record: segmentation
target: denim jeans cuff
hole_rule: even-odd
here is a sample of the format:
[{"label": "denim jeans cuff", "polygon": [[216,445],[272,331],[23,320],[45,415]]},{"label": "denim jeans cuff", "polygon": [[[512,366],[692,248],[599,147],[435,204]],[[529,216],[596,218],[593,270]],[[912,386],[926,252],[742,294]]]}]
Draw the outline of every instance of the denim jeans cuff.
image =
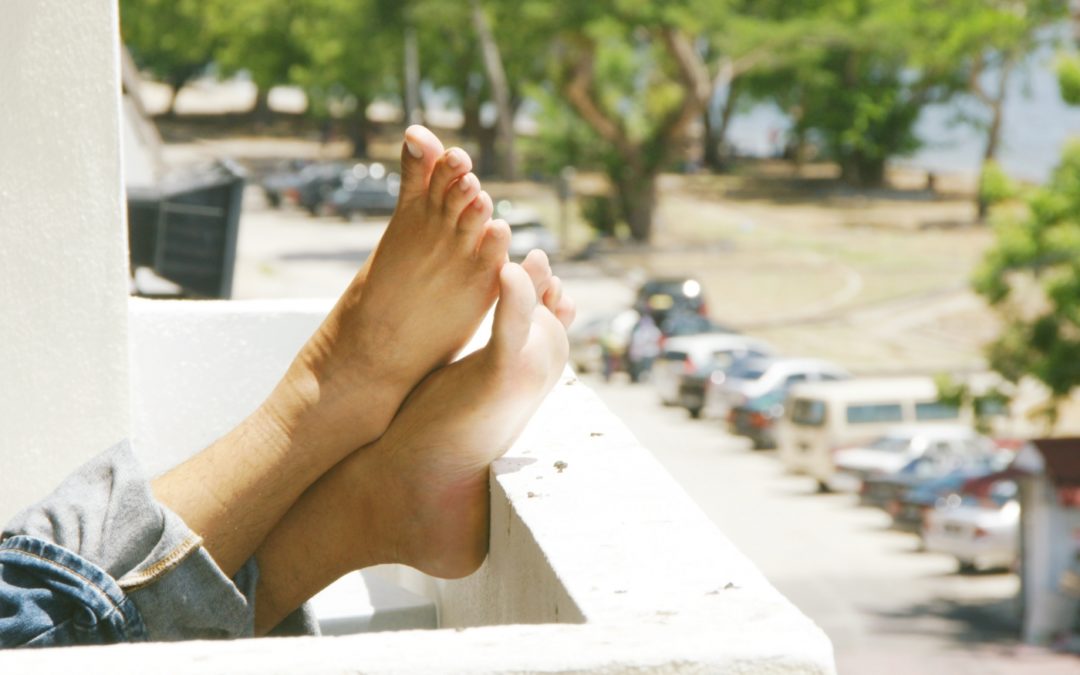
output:
[{"label": "denim jeans cuff", "polygon": [[142,641],[147,639],[147,632],[139,611],[114,580],[104,570],[67,549],[50,542],[26,535],[14,535],[0,543],[0,629],[0,647],[48,647]]}]

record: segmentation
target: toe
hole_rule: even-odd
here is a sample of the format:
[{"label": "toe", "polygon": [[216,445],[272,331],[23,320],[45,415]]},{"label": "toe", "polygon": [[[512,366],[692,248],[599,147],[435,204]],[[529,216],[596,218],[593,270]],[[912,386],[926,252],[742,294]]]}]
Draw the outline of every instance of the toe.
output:
[{"label": "toe", "polygon": [[544,305],[553,313],[554,313],[558,304],[562,298],[562,284],[561,279],[557,276],[552,275],[545,290],[537,296],[541,298]]},{"label": "toe", "polygon": [[[490,265],[495,266],[506,262],[511,235],[510,227],[504,220],[498,219],[489,221],[484,228],[483,235],[477,250],[477,256],[482,268],[486,268]],[[533,289],[533,297],[538,297],[535,292]]]},{"label": "toe", "polygon": [[432,171],[431,178],[428,188],[428,197],[431,208],[436,211],[441,210],[446,199],[446,193],[452,183],[472,169],[471,157],[461,148],[454,147],[446,151],[438,158]]},{"label": "toe", "polygon": [[532,314],[537,300],[532,283],[527,273],[516,263],[505,263],[500,272],[500,294],[494,317],[492,331],[492,341],[496,348],[507,353],[518,353],[525,345],[528,338]]},{"label": "toe", "polygon": [[569,328],[576,315],[576,306],[572,299],[568,297],[562,297],[555,306],[554,313],[565,328]]},{"label": "toe", "polygon": [[462,235],[465,246],[469,251],[475,250],[481,236],[493,213],[493,201],[485,191],[480,190],[478,195],[473,199],[461,213],[458,219],[458,231]]},{"label": "toe", "polygon": [[445,220],[450,223],[457,223],[463,212],[476,198],[480,192],[480,182],[474,174],[467,173],[451,185],[447,193],[443,209]]},{"label": "toe", "polygon": [[534,285],[538,297],[543,297],[548,289],[552,275],[550,263],[545,253],[541,250],[537,249],[533,249],[527,255],[521,265],[529,275]]},{"label": "toe", "polygon": [[443,155],[444,151],[443,145],[431,131],[421,125],[411,125],[405,132],[401,155],[402,176],[401,181],[401,195],[414,196],[422,194],[427,187],[436,161]]}]

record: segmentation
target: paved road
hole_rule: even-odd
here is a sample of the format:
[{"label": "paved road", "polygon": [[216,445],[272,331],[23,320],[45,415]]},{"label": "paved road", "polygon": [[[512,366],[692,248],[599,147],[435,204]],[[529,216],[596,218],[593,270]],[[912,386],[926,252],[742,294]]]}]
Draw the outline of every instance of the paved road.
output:
[{"label": "paved road", "polygon": [[[584,378],[655,454],[718,526],[753,560],[783,593],[824,628],[834,642],[841,673],[948,673],[952,674],[1037,673],[1080,673],[1080,660],[1019,646],[1014,639],[1016,578],[1006,574],[960,576],[949,558],[915,552],[915,538],[887,530],[888,520],[881,512],[856,507],[849,496],[817,495],[810,480],[784,474],[770,453],[752,452],[742,440],[724,434],[716,422],[689,420],[681,410],[661,407],[649,386],[616,381],[609,385],[589,375]],[[329,219],[313,219],[295,210],[278,212],[255,208],[245,210],[238,253],[235,289],[237,298],[326,297],[339,295],[379,238],[386,220],[349,225]],[[631,287],[587,264],[555,266],[584,314],[629,305]]]},{"label": "paved road", "polygon": [[744,440],[727,435],[714,420],[693,421],[680,409],[662,407],[650,387],[618,379],[607,385],[599,377],[586,375],[582,377],[658,458],[717,525],[751,559],[781,591],[824,629],[833,641],[840,673],[905,674],[1080,673],[1080,659],[1018,645],[1016,638],[1016,576],[1009,574],[960,575],[952,558],[917,552],[915,537],[888,529],[889,519],[882,511],[857,506],[852,495],[819,495],[812,480],[785,474],[771,452],[753,451]]}]

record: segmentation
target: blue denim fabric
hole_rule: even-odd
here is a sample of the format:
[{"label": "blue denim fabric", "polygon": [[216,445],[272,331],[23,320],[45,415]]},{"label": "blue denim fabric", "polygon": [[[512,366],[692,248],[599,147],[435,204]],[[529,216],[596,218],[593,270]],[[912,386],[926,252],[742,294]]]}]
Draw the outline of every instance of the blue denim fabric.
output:
[{"label": "blue denim fabric", "polygon": [[0,543],[0,648],[104,644],[147,640],[147,632],[139,613],[114,580],[100,568],[81,557],[52,543],[31,536],[13,536]]},{"label": "blue denim fabric", "polygon": [[93,644],[141,640],[162,641],[192,639],[249,637],[253,634],[254,598],[259,569],[252,557],[231,580],[225,575],[183,520],[156,500],[129,443],[122,442],[87,463],[64,481],[51,495],[21,512],[0,531],[0,647]]}]

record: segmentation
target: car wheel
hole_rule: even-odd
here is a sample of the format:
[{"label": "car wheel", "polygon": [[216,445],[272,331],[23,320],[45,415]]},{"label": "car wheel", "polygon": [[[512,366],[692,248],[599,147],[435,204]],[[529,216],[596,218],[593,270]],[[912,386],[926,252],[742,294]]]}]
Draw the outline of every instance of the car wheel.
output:
[{"label": "car wheel", "polygon": [[688,409],[689,414],[692,419],[701,419],[702,409],[699,407],[693,407]]},{"label": "car wheel", "polygon": [[978,570],[977,565],[971,561],[959,561],[958,566],[958,572],[961,574],[975,574]]},{"label": "car wheel", "polygon": [[817,492],[821,494],[827,494],[832,492],[828,485],[825,481],[819,480],[817,482]]}]

